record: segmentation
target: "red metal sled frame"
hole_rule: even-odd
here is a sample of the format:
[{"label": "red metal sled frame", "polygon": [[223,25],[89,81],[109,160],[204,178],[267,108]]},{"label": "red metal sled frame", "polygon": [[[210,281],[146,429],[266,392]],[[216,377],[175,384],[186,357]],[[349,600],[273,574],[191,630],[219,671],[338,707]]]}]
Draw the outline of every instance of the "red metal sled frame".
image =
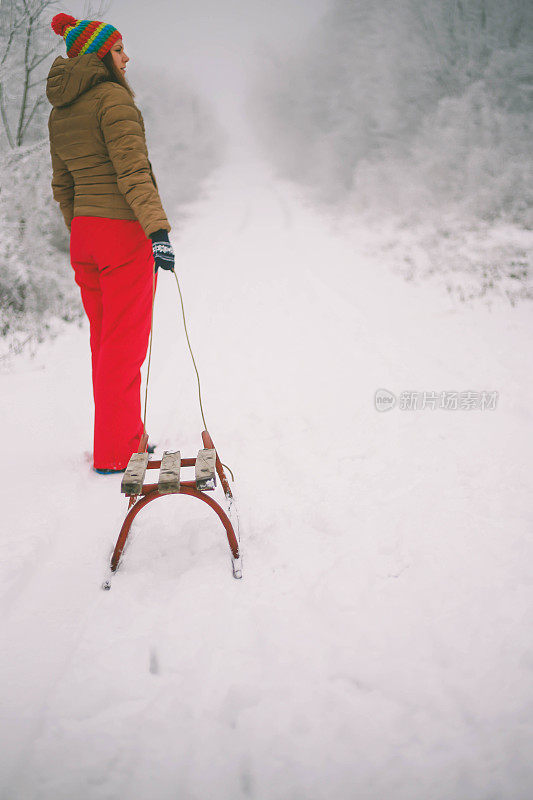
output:
[{"label": "red metal sled frame", "polygon": [[[143,484],[140,495],[133,497],[129,496],[129,509],[123,524],[111,559],[110,567],[112,573],[116,572],[134,519],[141,510],[152,501],[169,495],[158,492],[158,483],[150,484]],[[197,489],[195,481],[182,481],[178,494],[185,494],[203,501],[215,511],[225,528],[233,560],[233,573],[236,578],[241,578],[239,543],[233,526],[228,516],[216,501],[202,491]],[[233,496],[221,462],[216,452],[216,471],[220,480],[227,501],[231,505],[233,501]],[[202,431],[203,444],[206,449],[215,449],[210,434],[206,431]],[[181,466],[186,467],[195,466],[196,458],[186,458],[181,460]],[[159,469],[161,465],[161,460],[155,460],[148,463],[147,469]],[[147,442],[147,436],[143,435],[138,452],[146,452]]]}]

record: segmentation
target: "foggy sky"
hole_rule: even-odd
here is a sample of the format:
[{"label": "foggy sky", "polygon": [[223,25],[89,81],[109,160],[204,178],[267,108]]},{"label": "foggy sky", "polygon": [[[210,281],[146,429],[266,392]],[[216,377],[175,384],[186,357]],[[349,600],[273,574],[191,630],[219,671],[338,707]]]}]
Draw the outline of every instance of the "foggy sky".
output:
[{"label": "foggy sky", "polygon": [[[173,2],[167,0],[113,0],[104,20],[116,26],[122,33],[126,51],[131,59],[128,75],[134,89],[135,72],[145,63],[159,67],[167,74],[175,74],[187,81],[214,104],[223,124],[230,127],[239,123],[241,101],[248,81],[272,50],[292,48],[300,42],[329,5],[329,0],[177,0]],[[72,2],[67,12],[76,16],[82,16],[83,3]]]}]

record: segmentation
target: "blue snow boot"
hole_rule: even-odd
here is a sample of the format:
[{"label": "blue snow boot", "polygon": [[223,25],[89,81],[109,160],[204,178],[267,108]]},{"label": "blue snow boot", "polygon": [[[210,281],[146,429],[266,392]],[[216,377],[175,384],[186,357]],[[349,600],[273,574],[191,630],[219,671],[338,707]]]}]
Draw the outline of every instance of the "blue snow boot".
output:
[{"label": "blue snow boot", "polygon": [[[102,469],[93,467],[93,471],[101,475],[115,474],[120,473],[124,473],[126,468],[120,469],[106,469],[108,468]],[[148,454],[152,455],[155,451],[157,445],[150,442],[147,446],[147,450]]]}]

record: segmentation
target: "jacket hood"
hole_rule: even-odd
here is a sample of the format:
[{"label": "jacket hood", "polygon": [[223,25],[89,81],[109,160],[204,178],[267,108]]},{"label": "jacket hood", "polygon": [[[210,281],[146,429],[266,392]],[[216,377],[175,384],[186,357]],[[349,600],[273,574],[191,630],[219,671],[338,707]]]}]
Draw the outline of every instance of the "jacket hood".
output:
[{"label": "jacket hood", "polygon": [[61,107],[71,104],[81,95],[97,84],[110,78],[106,67],[96,53],[90,53],[72,58],[57,57],[52,64],[47,80],[46,92],[49,102],[55,107]]}]

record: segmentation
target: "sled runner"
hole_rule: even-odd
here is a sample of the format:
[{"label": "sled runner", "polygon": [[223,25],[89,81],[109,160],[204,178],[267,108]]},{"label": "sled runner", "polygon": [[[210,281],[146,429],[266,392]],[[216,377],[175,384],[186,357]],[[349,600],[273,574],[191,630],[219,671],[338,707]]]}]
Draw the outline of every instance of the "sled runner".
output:
[{"label": "sled runner", "polygon": [[[222,465],[208,431],[204,430],[202,434],[203,447],[195,458],[181,458],[180,452],[165,452],[162,459],[150,461],[147,449],[148,436],[144,434],[140,443],[139,451],[131,456],[121,484],[121,492],[129,498],[129,508],[121,529],[110,563],[111,573],[115,573],[119,566],[122,554],[134,519],[141,510],[152,501],[169,494],[185,494],[203,501],[214,510],[225,528],[232,559],[233,576],[237,579],[242,578],[242,568],[238,538],[238,522],[233,495]],[[223,490],[228,513],[206,492],[215,490],[217,474]],[[195,480],[181,480],[180,472],[182,467],[194,467],[195,471]],[[160,470],[156,481],[150,482],[146,476],[147,470]],[[103,589],[111,589],[110,581],[106,580],[103,585]]]}]

